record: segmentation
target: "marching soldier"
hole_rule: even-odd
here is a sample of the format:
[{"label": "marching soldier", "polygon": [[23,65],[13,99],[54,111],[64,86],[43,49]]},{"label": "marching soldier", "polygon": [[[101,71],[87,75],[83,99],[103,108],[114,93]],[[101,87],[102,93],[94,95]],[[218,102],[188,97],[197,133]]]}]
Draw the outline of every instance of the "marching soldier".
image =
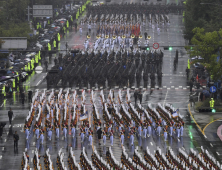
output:
[{"label": "marching soldier", "polygon": [[134,132],[133,128],[131,128],[130,135],[130,142],[133,147],[134,141]]},{"label": "marching soldier", "polygon": [[56,138],[59,138],[59,126],[57,122],[56,123],[56,128],[55,126],[56,130]]},{"label": "marching soldier", "polygon": [[151,125],[149,121],[148,122],[148,128],[147,126],[148,137],[151,136],[151,131],[152,133],[151,126]]},{"label": "marching soldier", "polygon": [[81,142],[82,144],[84,140],[84,132],[85,134],[83,127],[81,127],[80,130]]},{"label": "marching soldier", "polygon": [[142,130],[141,123],[139,123],[138,130],[138,135],[141,136]]},{"label": "marching soldier", "polygon": [[110,133],[110,141],[112,147],[113,145],[113,130],[111,130]]},{"label": "marching soldier", "polygon": [[29,129],[27,125],[25,125],[25,130],[26,140],[28,140],[29,134]]},{"label": "marching soldier", "polygon": [[144,138],[146,138],[147,134],[147,130],[146,123],[144,123],[143,132]]},{"label": "marching soldier", "polygon": [[164,140],[167,141],[167,135],[168,137],[167,131],[167,127],[166,125],[163,129],[164,133]]},{"label": "marching soldier", "polygon": [[122,130],[120,133],[121,144],[124,145],[124,132]]},{"label": "marching soldier", "polygon": [[159,135],[160,137],[161,127],[161,119],[159,119],[159,121],[157,123],[157,135]]},{"label": "marching soldier", "polygon": [[67,129],[68,127],[66,123],[64,123],[63,126],[63,132],[65,139],[67,136]]},{"label": "marching soldier", "polygon": [[39,127],[36,123],[35,132],[37,140],[39,137]]},{"label": "marching soldier", "polygon": [[40,137],[41,144],[43,144],[44,138],[44,130],[42,128],[40,131],[41,134]]},{"label": "marching soldier", "polygon": [[51,142],[52,135],[52,131],[51,126],[50,124],[48,128],[47,129],[48,134],[47,132],[48,135],[48,138]]},{"label": "marching soldier", "polygon": [[103,142],[105,146],[106,144],[106,133],[103,129],[102,133],[103,137]]},{"label": "marching soldier", "polygon": [[91,128],[89,128],[89,145],[93,146],[92,145],[92,141],[93,131],[92,132]]},{"label": "marching soldier", "polygon": [[184,126],[184,122],[182,121],[181,120],[180,127],[181,125],[180,130],[180,135],[183,136],[183,131],[184,127],[182,126]]},{"label": "marching soldier", "polygon": [[76,129],[75,128],[74,124],[72,122],[71,127],[72,138],[74,138]]},{"label": "marching soldier", "polygon": [[180,124],[179,122],[176,126],[177,134],[177,138],[180,138]]},{"label": "marching soldier", "polygon": [[174,135],[173,134],[173,127],[174,123],[172,119],[170,122],[170,126],[169,130],[170,132],[170,136]]}]

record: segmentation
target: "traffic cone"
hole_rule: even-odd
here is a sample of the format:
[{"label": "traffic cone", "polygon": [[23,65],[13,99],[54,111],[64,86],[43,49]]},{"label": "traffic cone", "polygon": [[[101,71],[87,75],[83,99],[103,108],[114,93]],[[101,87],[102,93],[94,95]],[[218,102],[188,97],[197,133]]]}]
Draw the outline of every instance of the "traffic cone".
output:
[{"label": "traffic cone", "polygon": [[199,80],[198,73],[196,77],[196,82],[198,83]]}]

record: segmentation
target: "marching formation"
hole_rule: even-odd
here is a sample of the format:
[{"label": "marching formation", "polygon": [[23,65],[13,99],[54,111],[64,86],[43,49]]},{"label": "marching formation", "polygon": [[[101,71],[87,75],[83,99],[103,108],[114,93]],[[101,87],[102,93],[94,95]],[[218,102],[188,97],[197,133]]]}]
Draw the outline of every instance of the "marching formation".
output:
[{"label": "marching formation", "polygon": [[[55,138],[60,139],[61,129],[64,139],[70,136],[72,138],[80,136],[83,149],[80,158],[80,166],[75,159],[74,150],[70,148],[68,159],[68,165],[69,169],[81,169],[81,167],[85,169],[110,169],[114,167],[116,169],[168,169],[172,168],[187,169],[191,168],[196,169],[205,169],[209,167],[213,169],[220,169],[220,164],[206,151],[202,149],[202,153],[198,155],[191,149],[189,156],[184,150],[179,150],[180,155],[176,156],[171,148],[166,153],[162,153],[158,147],[154,155],[151,154],[148,148],[144,154],[144,159],[140,155],[137,146],[132,158],[126,152],[125,147],[130,147],[135,145],[135,139],[141,147],[143,141],[140,139],[151,138],[153,135],[158,136],[163,136],[165,142],[170,138],[180,138],[183,134],[184,121],[179,113],[179,109],[175,110],[170,104],[161,105],[159,102],[155,108],[150,103],[146,108],[137,102],[135,106],[131,103],[131,95],[129,89],[126,91],[125,100],[123,97],[122,91],[118,90],[116,97],[113,90],[109,91],[106,99],[103,90],[100,91],[98,100],[94,91],[92,90],[90,96],[90,100],[91,108],[89,112],[86,108],[86,93],[83,89],[80,99],[76,91],[71,92],[68,88],[66,92],[61,89],[56,93],[53,89],[48,96],[45,90],[41,93],[37,90],[32,100],[31,110],[28,115],[25,122],[25,135],[27,140],[32,137],[32,130],[35,135],[37,141],[40,140],[42,145],[46,135],[50,143],[55,133]],[[110,146],[106,154],[106,159],[101,158],[97,152],[93,143],[95,134],[97,134],[99,141],[98,145],[102,145],[100,139],[102,139],[102,144]],[[119,138],[119,143],[122,148],[121,162],[118,162],[112,153],[113,141]],[[57,162],[58,169],[65,170],[64,155],[61,148],[58,153]],[[54,169],[49,153],[50,149],[47,149],[44,159],[45,168],[50,170]],[[36,149],[33,160],[35,170],[43,169],[40,160],[41,157]],[[26,150],[23,155],[22,164],[22,169],[28,169],[29,157]],[[85,143],[93,147],[92,159],[89,159],[86,153]],[[76,130],[79,126],[79,132]]]},{"label": "marching formation", "polygon": [[[71,54],[67,54],[62,60],[60,64],[53,67],[51,71],[48,72],[47,78],[47,84],[48,88],[52,87],[54,88],[58,86],[60,81],[63,87],[71,87],[75,86],[80,87],[86,87],[90,86],[90,88],[97,87],[97,88],[109,86],[110,87],[116,86],[125,87],[129,87],[133,86],[138,87],[143,84],[140,83],[144,81],[143,85],[145,89],[147,87],[150,76],[150,83],[153,88],[156,84],[161,85],[162,81],[162,66],[164,53],[160,50],[150,51],[141,51],[137,50],[132,52],[126,51],[119,51],[115,52],[113,51],[109,53],[106,51],[93,51],[90,53],[81,51],[77,52],[73,58]],[[62,72],[58,69],[61,67],[64,68]],[[136,83],[135,80],[135,75],[136,77]]]},{"label": "marching formation", "polygon": [[[84,43],[85,50],[89,50],[89,40],[92,34],[92,28],[96,28],[96,36],[97,40],[93,44],[93,49],[96,50],[106,49],[108,51],[118,49],[125,49],[130,47],[132,51],[134,47],[135,48],[147,48],[149,45],[149,40],[152,37],[146,33],[147,27],[153,30],[153,33],[156,29],[157,34],[160,35],[160,28],[166,27],[170,25],[169,15],[168,17],[167,13],[168,13],[166,9],[156,8],[156,6],[152,6],[140,5],[123,5],[125,6],[117,5],[109,5],[105,6],[92,6],[90,7],[86,16],[80,20],[80,33],[82,36],[83,27],[88,26],[87,39]],[[142,43],[143,33],[144,33],[145,42]]]}]

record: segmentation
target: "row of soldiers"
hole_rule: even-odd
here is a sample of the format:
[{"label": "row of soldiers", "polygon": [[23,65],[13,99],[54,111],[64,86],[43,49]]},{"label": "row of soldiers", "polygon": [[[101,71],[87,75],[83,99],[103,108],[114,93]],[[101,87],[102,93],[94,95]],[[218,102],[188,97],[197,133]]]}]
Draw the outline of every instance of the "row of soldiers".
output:
[{"label": "row of soldiers", "polygon": [[[163,55],[163,51],[142,51],[138,50],[131,52],[126,50],[122,51],[112,51],[109,53],[105,50],[92,51],[91,53],[82,51],[75,53],[75,57],[71,57],[69,54],[63,58],[61,66],[59,66],[63,68],[62,72],[57,69],[58,74],[50,73],[47,77],[47,85],[50,86],[56,87],[56,86],[60,79],[64,88],[68,85],[71,87],[75,84],[79,86],[87,87],[89,83],[93,88],[96,84],[99,86],[105,86],[108,80],[108,86],[118,85],[116,86],[133,86],[135,82],[135,74],[139,77],[138,81],[141,80],[141,74],[144,69],[143,76],[146,83],[148,80],[148,73],[153,73],[151,80],[155,80],[155,75],[154,73],[158,73],[158,79],[161,78],[161,74]],[[52,70],[55,72],[57,70]]]},{"label": "row of soldiers", "polygon": [[[107,125],[102,133],[103,139],[103,143],[106,144],[106,134],[111,136],[114,132],[115,126],[117,129],[117,133],[120,134],[121,143],[124,144],[124,140],[126,140],[123,135],[126,135],[126,132],[129,132],[130,138],[130,144],[134,144],[133,136],[136,132],[142,136],[140,128],[142,122],[143,126],[152,125],[153,127],[158,129],[159,127],[164,126],[169,123],[169,117],[167,117],[167,110],[171,112],[172,116],[175,121],[174,125],[181,119],[177,112],[173,112],[173,109],[171,105],[166,105],[164,108],[158,105],[158,109],[152,109],[149,105],[149,107],[146,111],[142,106],[138,105],[138,109],[134,108],[130,102],[130,95],[128,90],[127,92],[126,99],[126,103],[123,101],[121,91],[118,92],[118,104],[114,103],[115,98],[112,91],[109,92],[109,95],[107,100],[108,104],[106,102],[103,92],[101,91],[100,95],[101,103],[103,110],[104,119]],[[83,125],[84,129],[84,133],[87,136],[94,131],[89,128],[89,121],[84,121]],[[167,161],[160,159],[160,152],[157,155],[159,162],[162,162],[161,166],[169,167],[167,165]],[[93,104],[93,108],[96,110],[95,99],[93,92],[91,98]],[[52,105],[53,101],[52,99],[55,94],[51,93],[48,99]],[[99,130],[101,125],[101,121],[97,121],[96,128],[97,132]],[[60,92],[59,98],[68,100],[69,89],[67,95],[63,98]],[[151,130],[148,127],[147,128],[143,128],[144,137],[147,137],[145,129]],[[120,114],[114,121],[111,115]],[[82,106],[80,112],[81,114],[86,112]],[[95,117],[93,114],[93,120],[99,119],[98,118],[95,113]],[[209,159],[207,154],[203,153],[206,160]],[[82,164],[86,165],[88,160],[84,160]],[[85,104],[86,100],[82,96],[82,100]],[[161,116],[161,120],[157,118]],[[74,92],[74,97],[77,94]],[[161,112],[166,112],[164,117],[164,113]],[[62,103],[60,103],[62,109]],[[160,132],[157,130],[157,134]],[[139,162],[136,159],[135,162]],[[85,95],[83,91],[83,96]],[[65,114],[62,116],[65,117]],[[85,157],[84,155],[84,159],[86,159]],[[110,112],[111,109],[111,114]],[[140,122],[141,119],[141,124]]]}]

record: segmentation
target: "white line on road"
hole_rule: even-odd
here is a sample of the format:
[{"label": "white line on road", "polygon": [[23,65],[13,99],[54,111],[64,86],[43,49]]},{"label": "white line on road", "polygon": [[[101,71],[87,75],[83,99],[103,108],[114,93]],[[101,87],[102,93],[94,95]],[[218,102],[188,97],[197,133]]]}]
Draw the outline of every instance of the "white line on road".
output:
[{"label": "white line on road", "polygon": [[217,155],[221,155],[217,152],[216,151]]},{"label": "white line on road", "polygon": [[5,101],[7,101],[7,99],[5,99],[5,100],[0,107],[3,107]]},{"label": "white line on road", "polygon": [[168,92],[168,90],[167,90],[164,102],[164,106],[167,98]]},{"label": "white line on road", "polygon": [[2,159],[2,155],[0,155],[0,159]]},{"label": "white line on road", "polygon": [[39,80],[39,82],[35,85],[38,86],[40,84],[41,80]]},{"label": "white line on road", "polygon": [[153,143],[151,142],[150,143],[153,147]]}]

